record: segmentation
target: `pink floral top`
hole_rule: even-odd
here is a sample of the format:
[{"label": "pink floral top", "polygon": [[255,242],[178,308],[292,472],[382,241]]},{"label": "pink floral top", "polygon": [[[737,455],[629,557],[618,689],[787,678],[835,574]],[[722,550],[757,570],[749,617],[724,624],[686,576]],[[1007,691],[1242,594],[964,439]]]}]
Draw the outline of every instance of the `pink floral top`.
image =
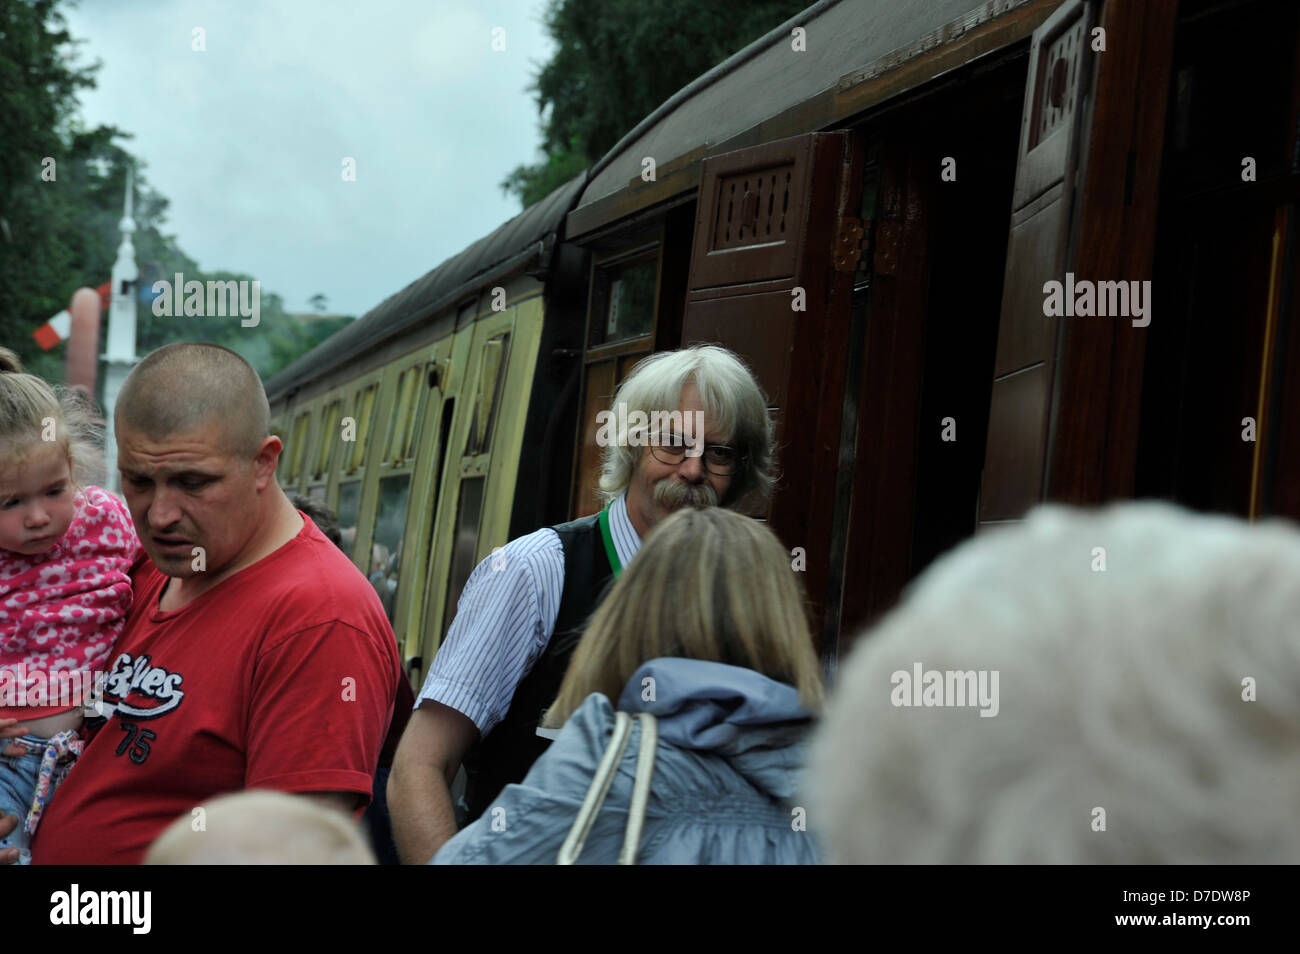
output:
[{"label": "pink floral top", "polygon": [[74,518],[65,535],[51,549],[32,557],[0,549],[0,717],[30,720],[66,711],[81,703],[56,690],[60,686],[90,686],[94,678],[85,675],[76,681],[64,676],[52,683],[49,675],[63,671],[87,673],[102,669],[126,620],[132,598],[129,569],[141,548],[128,510],[120,500],[99,487],[91,486],[74,496]]}]

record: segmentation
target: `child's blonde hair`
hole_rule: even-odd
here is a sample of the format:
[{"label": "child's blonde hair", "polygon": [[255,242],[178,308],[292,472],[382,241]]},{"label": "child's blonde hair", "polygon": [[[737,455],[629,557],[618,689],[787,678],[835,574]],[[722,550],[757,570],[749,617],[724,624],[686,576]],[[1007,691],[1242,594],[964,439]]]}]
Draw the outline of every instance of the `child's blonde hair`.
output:
[{"label": "child's blonde hair", "polygon": [[103,461],[103,425],[91,401],[78,390],[52,386],[40,378],[24,372],[18,356],[10,349],[0,348],[0,473],[10,472],[13,467],[22,465],[41,447],[50,444],[44,437],[49,433],[68,459],[71,478],[74,484],[82,487],[102,481]]}]

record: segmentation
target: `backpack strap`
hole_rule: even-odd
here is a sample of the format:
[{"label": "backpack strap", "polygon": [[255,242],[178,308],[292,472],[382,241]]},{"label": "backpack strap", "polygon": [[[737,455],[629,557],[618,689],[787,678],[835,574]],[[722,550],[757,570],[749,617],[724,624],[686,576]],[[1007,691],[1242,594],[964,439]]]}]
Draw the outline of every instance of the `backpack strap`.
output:
[{"label": "backpack strap", "polygon": [[[626,713],[618,711],[612,735],[576,818],[558,854],[556,864],[573,865],[578,858],[606,796],[631,736],[631,717]],[[640,713],[641,737],[632,797],[623,845],[618,858],[618,864],[634,864],[640,840],[651,784],[657,747],[657,723],[654,716],[648,713]]]},{"label": "backpack strap", "polygon": [[639,847],[655,764],[658,734],[656,718],[651,714],[643,712],[638,715],[641,728],[641,735],[635,779],[624,843],[617,862],[622,865],[634,865]]}]

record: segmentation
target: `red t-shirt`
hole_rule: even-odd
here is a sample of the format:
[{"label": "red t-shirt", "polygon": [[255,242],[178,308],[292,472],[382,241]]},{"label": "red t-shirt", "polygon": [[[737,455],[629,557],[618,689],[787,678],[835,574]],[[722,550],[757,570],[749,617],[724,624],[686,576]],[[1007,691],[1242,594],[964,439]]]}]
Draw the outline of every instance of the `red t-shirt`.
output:
[{"label": "red t-shirt", "polygon": [[34,864],[136,864],[169,823],[214,796],[253,787],[296,792],[351,791],[368,797],[402,673],[394,636],[376,592],[342,553],[306,518],[298,537],[176,611],[162,612],[157,608],[167,578],[144,556],[131,569],[135,600],[110,667],[104,702],[116,707],[52,799],[32,843]]}]

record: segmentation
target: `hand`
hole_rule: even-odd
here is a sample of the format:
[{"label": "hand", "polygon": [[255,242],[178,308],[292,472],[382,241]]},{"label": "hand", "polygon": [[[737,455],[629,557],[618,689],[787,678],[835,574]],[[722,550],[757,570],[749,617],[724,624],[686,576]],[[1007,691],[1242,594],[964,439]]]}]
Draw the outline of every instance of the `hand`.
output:
[{"label": "hand", "polygon": [[[23,737],[30,734],[30,729],[26,726],[17,724],[19,720],[15,719],[0,719],[0,740]],[[15,745],[0,745],[0,754],[15,756],[21,756],[26,754],[26,749]]]},{"label": "hand", "polygon": [[[17,815],[0,815],[0,838],[4,838],[18,827],[19,819]],[[0,850],[0,865],[16,864],[19,858],[19,849],[15,847]]]}]

